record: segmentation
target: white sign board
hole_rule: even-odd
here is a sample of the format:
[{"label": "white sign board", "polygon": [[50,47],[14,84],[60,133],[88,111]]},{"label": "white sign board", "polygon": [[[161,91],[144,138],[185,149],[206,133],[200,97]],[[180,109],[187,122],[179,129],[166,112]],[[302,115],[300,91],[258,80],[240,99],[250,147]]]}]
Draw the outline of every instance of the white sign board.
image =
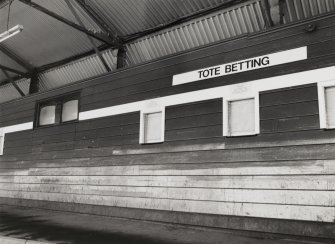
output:
[{"label": "white sign board", "polygon": [[298,48],[279,52],[257,57],[247,59],[225,64],[206,68],[194,71],[184,73],[173,76],[173,85],[178,85],[191,82],[217,77],[229,75],[247,71],[254,70],[277,65],[303,60],[307,59],[307,46]]}]

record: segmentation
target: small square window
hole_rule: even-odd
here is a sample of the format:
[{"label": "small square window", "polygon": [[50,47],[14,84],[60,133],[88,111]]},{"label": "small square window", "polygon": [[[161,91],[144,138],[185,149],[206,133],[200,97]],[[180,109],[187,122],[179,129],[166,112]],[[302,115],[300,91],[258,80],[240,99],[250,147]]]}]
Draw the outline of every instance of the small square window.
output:
[{"label": "small square window", "polygon": [[335,127],[335,81],[326,81],[324,82],[319,82],[318,85],[318,92],[319,112],[320,124],[320,128],[329,129],[334,129]]},{"label": "small square window", "polygon": [[156,110],[148,112],[141,112],[141,116],[140,137],[140,143],[143,144],[156,143],[163,142],[164,140],[164,130],[165,114],[164,110]]},{"label": "small square window", "polygon": [[45,106],[41,107],[39,114],[39,124],[40,126],[53,124],[55,123],[56,109],[56,105],[51,105],[49,106]]},{"label": "small square window", "polygon": [[68,101],[63,104],[62,115],[62,122],[65,122],[74,120],[78,119],[78,100],[70,100],[72,101]]},{"label": "small square window", "polygon": [[153,113],[148,113],[144,115],[144,143],[151,143],[158,142],[162,141],[161,135],[162,123],[162,112],[157,112]]},{"label": "small square window", "polygon": [[327,128],[335,128],[335,86],[331,87],[325,87],[324,94],[325,92],[325,104],[326,120]]},{"label": "small square window", "polygon": [[235,136],[254,135],[259,133],[259,118],[258,99],[255,97],[251,98],[236,100],[226,101],[224,104],[224,109],[223,113],[224,119],[224,136]]}]

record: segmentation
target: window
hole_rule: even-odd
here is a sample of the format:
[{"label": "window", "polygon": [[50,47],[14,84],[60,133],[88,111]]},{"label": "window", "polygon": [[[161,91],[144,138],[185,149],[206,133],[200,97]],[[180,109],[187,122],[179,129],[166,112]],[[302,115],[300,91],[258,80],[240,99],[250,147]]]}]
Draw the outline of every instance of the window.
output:
[{"label": "window", "polygon": [[39,125],[43,126],[44,125],[54,124],[55,122],[55,117],[56,107],[55,105],[52,105],[48,106],[42,106],[40,110],[39,121]]},{"label": "window", "polygon": [[140,139],[140,143],[143,144],[154,143],[163,142],[164,140],[164,131],[165,115],[164,111],[156,111],[154,112],[142,112],[141,115],[141,124]]},{"label": "window", "polygon": [[326,129],[330,129],[335,128],[335,81],[329,81],[325,82],[322,82],[318,83],[319,108],[320,123],[320,127]]},{"label": "window", "polygon": [[74,120],[78,119],[78,100],[70,100],[72,101],[68,101],[63,104],[62,115],[62,122],[65,122]]},{"label": "window", "polygon": [[223,126],[224,136],[235,136],[254,135],[259,133],[259,115],[258,96],[240,99],[238,100],[226,100],[222,103],[224,104],[223,113],[224,118],[223,121]]},{"label": "window", "polygon": [[71,94],[71,95],[59,97],[60,98],[54,98],[51,100],[45,101],[38,104],[37,122],[37,126],[43,126],[57,124],[72,121],[78,120],[78,113],[79,99],[78,101],[79,94]]}]

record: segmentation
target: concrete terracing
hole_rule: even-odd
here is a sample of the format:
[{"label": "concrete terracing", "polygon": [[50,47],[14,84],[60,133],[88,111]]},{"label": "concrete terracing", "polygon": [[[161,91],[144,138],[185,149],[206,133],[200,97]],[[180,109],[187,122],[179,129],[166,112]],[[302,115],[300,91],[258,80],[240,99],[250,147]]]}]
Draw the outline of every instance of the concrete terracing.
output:
[{"label": "concrete terracing", "polygon": [[14,244],[18,243],[33,244],[30,240],[49,243],[64,243],[85,244],[92,243],[96,244],[100,243],[117,244],[139,244],[143,243],[148,244],[187,244],[209,243],[222,244],[286,244],[309,243],[334,243],[334,240],[316,239],[251,232],[247,232],[202,228],[178,225],[131,220],[99,216],[47,210],[0,205],[0,244]]}]

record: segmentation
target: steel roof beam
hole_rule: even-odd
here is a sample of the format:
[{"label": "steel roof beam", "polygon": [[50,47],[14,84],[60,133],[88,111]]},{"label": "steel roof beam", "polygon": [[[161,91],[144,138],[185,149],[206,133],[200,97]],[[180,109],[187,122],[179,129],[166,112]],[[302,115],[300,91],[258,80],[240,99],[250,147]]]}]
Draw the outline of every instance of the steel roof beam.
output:
[{"label": "steel roof beam", "polygon": [[29,78],[29,75],[28,74],[17,70],[6,66],[0,64],[0,69],[14,73],[19,75],[23,77]]},{"label": "steel roof beam", "polygon": [[35,68],[34,67],[21,57],[16,54],[11,50],[1,45],[0,46],[0,51],[20,65],[24,67],[26,70],[31,71]]},{"label": "steel roof beam", "polygon": [[[91,37],[87,35],[88,38],[95,52],[99,58],[105,68],[107,72],[110,72],[111,70],[108,65],[106,61],[99,50],[98,49],[93,40],[92,37]],[[78,23],[82,26],[84,26],[84,25],[79,16],[75,10],[73,6],[70,2],[69,0],[65,0],[70,10],[76,19]]]},{"label": "steel roof beam", "polygon": [[97,33],[89,30],[65,18],[47,9],[42,6],[35,3],[30,0],[18,0],[21,2],[39,11],[44,13],[49,16],[54,18],[63,23],[70,26],[75,29],[84,33],[100,41],[108,44],[112,46],[118,46],[119,44],[119,40],[106,35],[101,33]]},{"label": "steel roof beam", "polygon": [[88,14],[91,19],[105,32],[109,34],[108,35],[113,37],[115,38],[119,38],[120,40],[120,37],[117,37],[117,36],[114,32],[109,26],[100,16],[89,4],[87,4],[85,0],[75,0],[80,7],[84,10],[86,14]]},{"label": "steel roof beam", "polygon": [[22,97],[26,95],[25,94],[16,83],[12,78],[13,77],[10,77],[7,71],[3,69],[1,69],[2,71],[10,82]]}]

